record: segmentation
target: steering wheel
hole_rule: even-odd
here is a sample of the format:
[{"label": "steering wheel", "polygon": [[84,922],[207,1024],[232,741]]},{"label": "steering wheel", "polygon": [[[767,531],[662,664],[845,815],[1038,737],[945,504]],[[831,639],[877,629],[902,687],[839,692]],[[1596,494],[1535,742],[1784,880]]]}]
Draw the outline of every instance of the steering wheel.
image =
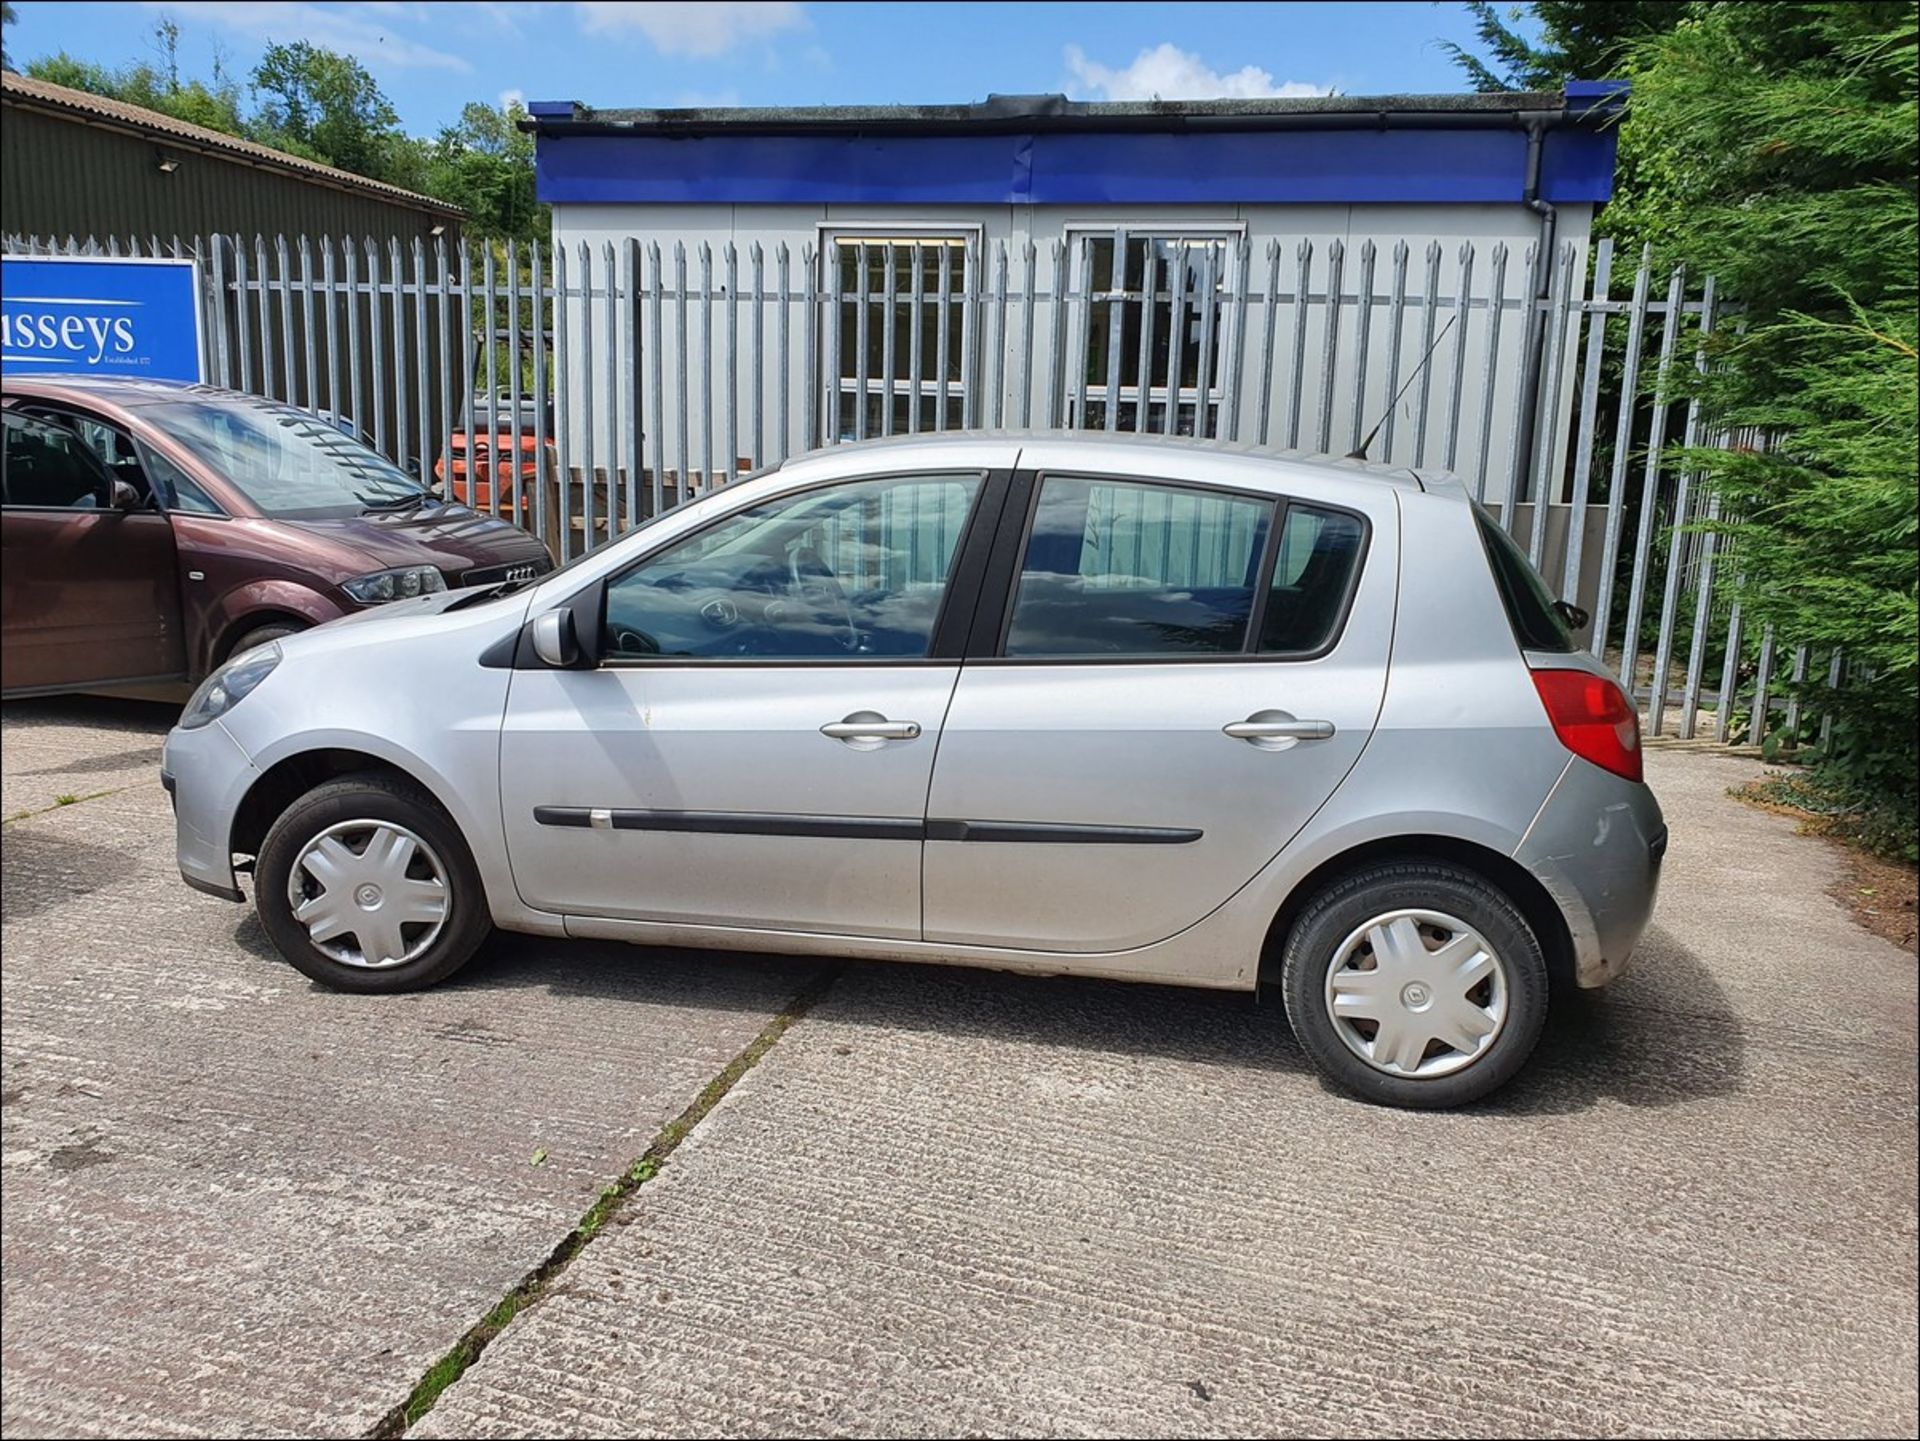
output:
[{"label": "steering wheel", "polygon": [[852,605],[836,576],[816,550],[803,545],[792,552],[789,559],[790,591],[808,606],[826,616],[838,611],[837,624],[845,633],[837,640],[850,653],[859,647],[858,629]]},{"label": "steering wheel", "polygon": [[622,625],[611,625],[610,630],[616,651],[623,655],[656,655],[660,653],[660,646],[654,637],[634,627]]}]

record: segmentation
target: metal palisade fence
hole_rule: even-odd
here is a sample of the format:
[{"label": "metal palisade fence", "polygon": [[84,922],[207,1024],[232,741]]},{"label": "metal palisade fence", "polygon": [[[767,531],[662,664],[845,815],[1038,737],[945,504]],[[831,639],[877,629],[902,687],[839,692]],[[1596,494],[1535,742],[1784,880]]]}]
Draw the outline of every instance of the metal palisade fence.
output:
[{"label": "metal palisade fence", "polygon": [[1746,625],[1732,593],[1740,557],[1709,525],[1721,517],[1711,478],[1674,464],[1670,447],[1758,445],[1765,437],[1722,433],[1676,385],[1715,325],[1738,322],[1711,279],[1657,271],[1646,254],[1627,275],[1609,240],[1587,247],[1392,241],[1175,239],[1120,230],[1083,230],[1043,245],[919,235],[830,236],[817,246],[650,243],[629,236],[556,246],[212,236],[183,241],[5,239],[6,254],[189,254],[201,263],[209,378],[324,415],[464,501],[527,526],[563,561],[690,497],[804,450],[869,437],[977,427],[1048,427],[1208,436],[1256,446],[1345,454],[1377,427],[1371,460],[1456,471],[1526,550],[1553,589],[1592,613],[1583,641],[1630,685],[1653,733],[1792,747],[1826,735],[1807,680],[1841,683],[1844,659]]}]

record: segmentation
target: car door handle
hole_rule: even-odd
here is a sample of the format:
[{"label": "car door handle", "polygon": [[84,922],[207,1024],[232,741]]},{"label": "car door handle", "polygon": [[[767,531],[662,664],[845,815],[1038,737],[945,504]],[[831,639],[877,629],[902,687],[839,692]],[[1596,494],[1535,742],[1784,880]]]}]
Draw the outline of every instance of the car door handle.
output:
[{"label": "car door handle", "polygon": [[913,721],[892,721],[877,712],[859,711],[848,715],[840,721],[826,724],[819,728],[824,736],[859,746],[862,742],[909,741],[919,738],[922,731],[921,724]]},{"label": "car door handle", "polygon": [[1332,722],[1321,720],[1300,720],[1283,711],[1262,710],[1241,721],[1227,724],[1221,730],[1229,737],[1245,741],[1262,749],[1286,749],[1302,740],[1328,739],[1336,733]]}]

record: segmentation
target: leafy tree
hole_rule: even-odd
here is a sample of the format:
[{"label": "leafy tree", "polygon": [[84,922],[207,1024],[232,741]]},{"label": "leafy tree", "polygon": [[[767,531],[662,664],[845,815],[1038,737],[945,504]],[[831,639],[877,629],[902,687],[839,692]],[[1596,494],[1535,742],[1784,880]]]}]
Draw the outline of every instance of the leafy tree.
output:
[{"label": "leafy tree", "polygon": [[416,168],[392,105],[360,61],[303,41],[269,44],[252,74],[252,89],[261,102],[253,121],[256,137],[278,148],[381,181]]},{"label": "leafy tree", "polygon": [[[1471,0],[1467,8],[1474,17],[1477,36],[1488,54],[1483,58],[1450,41],[1445,46],[1479,92],[1559,90],[1567,80],[1593,80],[1617,77],[1634,42],[1663,32],[1679,22],[1687,6],[1679,0],[1540,0],[1526,7],[1510,6],[1505,11],[1488,0]],[[1528,15],[1539,25],[1541,40],[1529,41],[1518,26]]]},{"label": "leafy tree", "polygon": [[1915,166],[1920,83],[1916,78],[1916,7],[1912,2],[1807,4],[1746,2],[1694,4],[1679,27],[1635,45],[1630,56],[1634,92],[1621,144],[1639,154],[1648,183],[1618,200],[1619,222],[1649,236],[1669,257],[1715,275],[1744,311],[1720,336],[1699,390],[1719,425],[1758,428],[1767,447],[1690,456],[1718,488],[1731,518],[1721,528],[1737,538],[1747,612],[1793,642],[1843,649],[1856,680],[1827,699],[1838,715],[1834,749],[1821,766],[1831,784],[1905,813],[1905,848],[1911,853],[1916,799],[1917,626],[1916,505],[1920,503],[1920,417],[1916,417],[1920,208]]},{"label": "leafy tree", "polygon": [[160,64],[136,61],[116,70],[71,56],[64,52],[29,63],[28,72],[33,77],[139,106],[229,134],[246,135],[249,129],[241,111],[241,92],[216,61],[211,82],[180,80],[177,53],[180,29],[169,19],[163,19],[152,32]]},{"label": "leafy tree", "polygon": [[1739,314],[1716,334],[1706,374],[1690,378],[1716,425],[1762,435],[1763,446],[1678,456],[1718,489],[1726,518],[1718,528],[1738,540],[1738,582],[1748,618],[1789,644],[1844,651],[1853,681],[1822,700],[1836,715],[1834,743],[1815,774],[1832,799],[1877,813],[1864,827],[1912,857],[1915,850],[1917,659],[1916,509],[1920,506],[1916,305],[1920,300],[1916,6],[1912,0],[1794,3],[1783,0],[1695,0],[1682,5],[1532,4],[1537,43],[1486,4],[1474,5],[1486,58],[1455,53],[1477,85],[1542,87],[1613,72],[1634,85],[1620,137],[1615,196],[1595,226],[1630,247],[1649,241],[1662,261],[1716,275]]},{"label": "leafy tree", "polygon": [[109,98],[120,98],[118,77],[100,64],[79,60],[63,50],[54,55],[29,62],[26,73],[34,78]]},{"label": "leafy tree", "polygon": [[548,210],[535,199],[532,137],[517,128],[526,111],[516,103],[502,110],[472,101],[463,108],[459,121],[443,130],[431,148],[426,167],[426,190],[436,196],[464,206],[471,218],[470,228],[479,235],[524,241],[545,238],[549,232]]}]

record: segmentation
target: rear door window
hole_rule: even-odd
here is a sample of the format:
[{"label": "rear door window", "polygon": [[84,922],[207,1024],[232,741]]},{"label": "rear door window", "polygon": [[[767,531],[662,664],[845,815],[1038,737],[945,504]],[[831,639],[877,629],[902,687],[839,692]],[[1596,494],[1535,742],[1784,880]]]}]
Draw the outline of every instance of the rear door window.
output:
[{"label": "rear door window", "polygon": [[1007,658],[1118,658],[1229,655],[1245,651],[1275,504],[1248,496],[1152,483],[1048,475],[1042,479],[1002,651]]},{"label": "rear door window", "polygon": [[1485,510],[1476,505],[1475,514],[1496,583],[1521,650],[1570,653],[1576,649],[1573,637],[1555,606],[1557,601],[1519,546]]}]

